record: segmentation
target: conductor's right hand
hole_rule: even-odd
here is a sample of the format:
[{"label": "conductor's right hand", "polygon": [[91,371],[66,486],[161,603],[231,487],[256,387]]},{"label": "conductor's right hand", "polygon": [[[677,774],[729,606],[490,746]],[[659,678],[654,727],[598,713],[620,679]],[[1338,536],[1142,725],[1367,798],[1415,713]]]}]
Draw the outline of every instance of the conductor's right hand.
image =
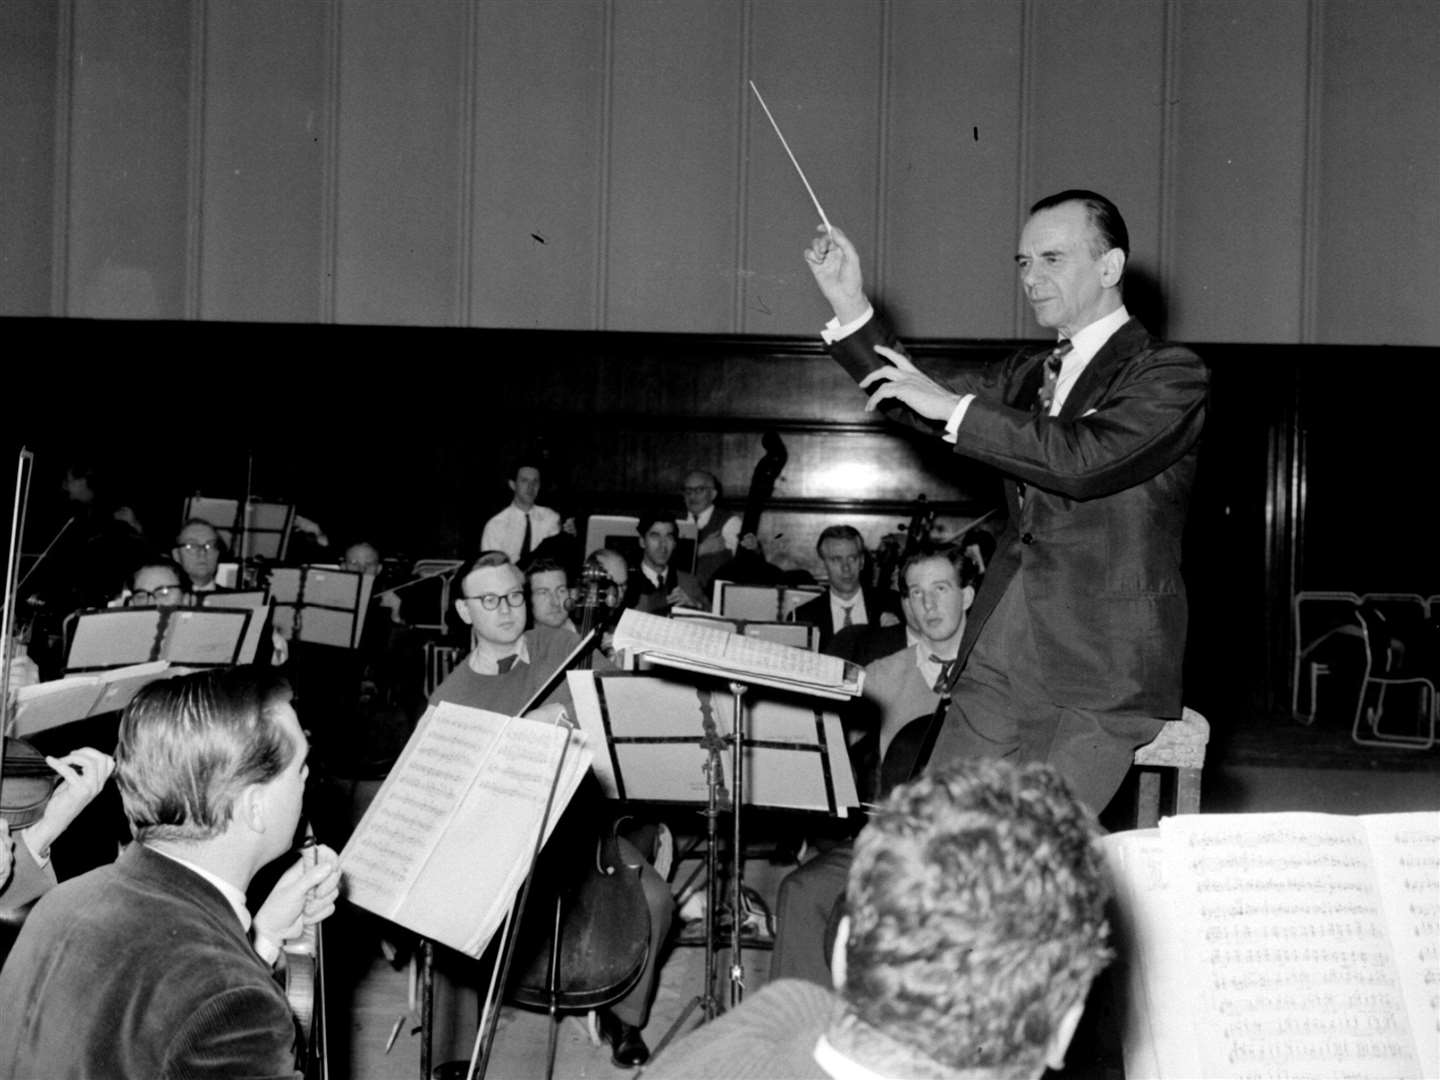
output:
[{"label": "conductor's right hand", "polygon": [[818,227],[820,233],[805,251],[805,259],[822,293],[830,303],[837,319],[843,324],[854,320],[864,314],[869,305],[863,290],[863,280],[858,253],[848,237],[839,229],[822,225]]}]

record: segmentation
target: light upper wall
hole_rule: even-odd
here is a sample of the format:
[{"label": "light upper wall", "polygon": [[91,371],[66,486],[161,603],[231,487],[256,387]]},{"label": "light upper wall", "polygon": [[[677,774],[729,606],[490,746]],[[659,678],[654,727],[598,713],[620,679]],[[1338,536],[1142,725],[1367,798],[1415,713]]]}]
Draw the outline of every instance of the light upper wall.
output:
[{"label": "light upper wall", "polygon": [[1192,341],[1440,344],[1440,191],[1440,98],[1433,72],[1440,45],[1440,4],[1427,0],[167,0],[10,0],[0,8],[1,313],[810,335],[827,314],[799,257],[816,221],[807,197],[745,83],[759,84],[831,218],[857,240],[870,280],[907,336],[1001,338],[1039,335],[1019,297],[1010,263],[1026,204],[1058,187],[1093,186],[1117,200],[1131,225],[1136,302],[1169,337]]}]

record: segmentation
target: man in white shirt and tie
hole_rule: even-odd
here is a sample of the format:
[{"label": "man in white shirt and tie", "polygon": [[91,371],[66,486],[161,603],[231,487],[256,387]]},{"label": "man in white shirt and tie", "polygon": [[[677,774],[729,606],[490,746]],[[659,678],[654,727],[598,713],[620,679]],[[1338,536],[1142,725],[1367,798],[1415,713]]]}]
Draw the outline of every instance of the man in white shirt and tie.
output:
[{"label": "man in white shirt and tie", "polygon": [[826,593],[800,606],[795,613],[795,621],[814,624],[820,631],[820,651],[827,652],[836,634],[847,627],[868,625],[889,626],[899,624],[898,600],[893,593],[863,587],[862,580],[865,558],[864,540],[858,530],[848,525],[832,525],[823,530],[817,542],[817,552],[826,570],[828,587]]},{"label": "man in white shirt and tie", "polygon": [[562,525],[558,512],[536,504],[541,486],[541,472],[534,464],[520,464],[508,485],[514,496],[510,505],[489,519],[483,529],[480,548],[487,551],[504,551],[515,565],[523,565],[543,540],[559,534]]}]

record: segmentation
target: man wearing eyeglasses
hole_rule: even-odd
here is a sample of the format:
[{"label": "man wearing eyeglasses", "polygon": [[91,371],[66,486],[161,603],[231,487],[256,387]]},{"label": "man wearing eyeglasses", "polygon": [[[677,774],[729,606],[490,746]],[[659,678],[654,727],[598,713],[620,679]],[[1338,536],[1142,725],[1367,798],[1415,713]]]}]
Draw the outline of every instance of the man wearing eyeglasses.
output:
[{"label": "man wearing eyeglasses", "polygon": [[219,589],[216,576],[221,555],[222,545],[218,534],[212,525],[200,519],[191,519],[180,529],[172,555],[190,580],[190,591],[194,593],[214,592]]},{"label": "man wearing eyeglasses", "polygon": [[[474,648],[430,697],[432,705],[447,702],[515,716],[554,673],[580,640],[574,630],[538,624],[527,632],[525,577],[504,552],[488,551],[468,561],[456,572],[455,606],[461,620],[471,627]],[[673,915],[673,899],[668,884],[643,858],[640,852],[622,838],[619,849],[627,865],[638,865],[650,915],[650,945],[646,966],[634,989],[599,1015],[601,1029],[611,1044],[614,1064],[632,1068],[647,1061],[649,1052],[641,1036],[658,983],[659,957]],[[435,1014],[435,1049],[442,1064],[434,1073],[441,1077],[466,1075],[461,1060],[469,1056],[478,1020],[477,968],[469,959],[442,949],[437,958]],[[571,699],[564,682],[528,717],[549,720]],[[582,822],[571,809],[546,847],[550,851],[563,844],[560,831],[571,832],[588,822],[588,839],[593,846],[594,815]]]},{"label": "man wearing eyeglasses", "polygon": [[131,588],[125,599],[125,606],[131,607],[152,606],[169,607],[186,605],[190,600],[178,570],[170,561],[147,563],[136,570],[131,580]]}]

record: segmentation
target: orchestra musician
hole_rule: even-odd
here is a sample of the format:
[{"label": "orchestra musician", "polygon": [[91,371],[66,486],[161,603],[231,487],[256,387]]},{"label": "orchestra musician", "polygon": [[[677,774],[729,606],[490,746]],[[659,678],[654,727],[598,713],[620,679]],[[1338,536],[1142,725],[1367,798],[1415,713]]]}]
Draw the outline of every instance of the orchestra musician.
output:
[{"label": "orchestra musician", "polygon": [[176,562],[184,571],[189,580],[189,591],[195,594],[222,590],[215,579],[224,546],[217,531],[209,522],[193,517],[183,525],[177,536],[172,555]]},{"label": "orchestra musician", "polygon": [[[507,485],[512,493],[512,500],[507,506],[488,520],[483,528],[480,545],[483,551],[502,551],[518,566],[524,566],[534,551],[543,541],[560,533],[562,528],[561,516],[555,510],[537,504],[541,486],[541,472],[537,463],[522,459]],[[573,522],[567,522],[569,529],[574,530]]]},{"label": "orchestra musician", "polygon": [[[483,552],[456,571],[456,611],[473,633],[474,648],[435,691],[431,704],[449,702],[513,716],[543,687],[580,640],[572,630],[539,624],[527,632],[525,578],[504,552]],[[650,917],[649,948],[644,969],[636,985],[620,1000],[599,1013],[600,1029],[611,1045],[613,1063],[624,1068],[644,1064],[650,1054],[642,1035],[658,983],[661,950],[669,931],[674,904],[668,884],[626,839],[619,839],[620,854],[628,866],[638,866]],[[435,1035],[440,1077],[463,1076],[479,1020],[478,964],[459,954],[437,947],[436,960]],[[564,681],[528,716],[543,720],[557,719],[571,701]],[[576,797],[558,828],[577,823]],[[553,836],[546,851],[557,846]]]},{"label": "orchestra musician", "polygon": [[[910,556],[901,567],[907,622],[914,626],[911,646],[866,665],[863,696],[852,710],[872,749],[868,754],[852,752],[863,797],[879,797],[879,765],[894,738],[908,724],[933,714],[957,656],[966,621],[966,613],[974,599],[973,568],[959,548],[924,549]],[[804,978],[823,986],[830,986],[828,933],[834,926],[835,910],[843,892],[853,852],[848,842],[823,851],[785,876],[780,883],[776,907],[777,929],[770,972],[773,978]],[[866,767],[873,775],[860,775]]]},{"label": "orchestra musician", "polygon": [[1021,285],[1038,323],[1058,334],[1054,350],[1020,352],[989,373],[944,387],[916,369],[866,300],[858,253],[842,231],[826,229],[804,256],[835,317],[823,333],[835,359],[871,393],[868,406],[951,443],[957,452],[1003,473],[1009,520],[987,572],[960,652],[963,670],[932,760],[996,756],[1052,762],[1098,814],[1123,780],[1135,748],[1153,739],[1166,719],[1178,717],[1188,607],[1180,567],[1181,543],[1207,401],[1208,371],[1189,349],[1156,341],[1125,307],[1121,290],[1129,249],[1128,231],[1115,204],[1093,191],[1069,190],[1035,202],[1022,229],[1016,259]]},{"label": "orchestra musician", "polygon": [[814,624],[820,631],[820,652],[832,653],[836,633],[857,626],[897,626],[900,622],[898,601],[893,592],[861,585],[866,552],[863,537],[853,526],[841,524],[829,526],[822,531],[815,549],[826,569],[828,579],[826,592],[795,609],[795,621]]},{"label": "orchestra musician", "polygon": [[720,493],[718,477],[708,471],[696,469],[686,475],[681,489],[686,512],[685,520],[696,527],[696,554],[693,572],[707,595],[717,571],[734,557],[741,540],[742,521],[738,515],[725,515],[717,504]]},{"label": "orchestra musician", "polygon": [[823,988],[803,980],[774,979],[722,1017],[698,1029],[661,1054],[646,1075],[659,1080],[811,1080],[905,1078],[988,1080],[1030,1080],[1062,1066],[1092,982],[1111,959],[1105,910],[1108,890],[1093,819],[1053,769],[1045,765],[960,761],[895,790],[860,833],[848,877],[846,911],[836,937],[834,979]]},{"label": "orchestra musician", "polygon": [[548,559],[535,559],[526,573],[531,611],[535,624],[576,632],[576,628],[571,618],[569,605],[571,597],[567,574],[562,566]]},{"label": "orchestra musician", "polygon": [[639,572],[630,575],[624,606],[653,614],[668,615],[673,606],[704,608],[704,593],[696,576],[673,566],[672,559],[677,545],[678,529],[673,519],[661,513],[652,512],[640,516],[637,526],[641,541],[642,557]]},{"label": "orchestra musician", "polygon": [[251,666],[195,673],[151,682],[136,695],[122,716],[115,760],[117,781],[134,839],[116,862],[60,884],[40,898],[0,975],[0,1076],[173,1078],[209,1076],[296,1077],[296,1031],[290,1007],[271,970],[284,942],[332,912],[340,885],[336,853],[322,846],[317,866],[293,863],[252,917],[244,895],[257,871],[289,849],[296,833],[307,772],[307,745],[284,682],[268,669]]},{"label": "orchestra musician", "polygon": [[0,819],[0,910],[15,911],[48,891],[57,882],[50,860],[51,846],[100,792],[115,766],[110,756],[88,746],[58,757],[46,757],[46,762],[62,779],[50,797],[39,820],[12,834],[8,823]]}]

